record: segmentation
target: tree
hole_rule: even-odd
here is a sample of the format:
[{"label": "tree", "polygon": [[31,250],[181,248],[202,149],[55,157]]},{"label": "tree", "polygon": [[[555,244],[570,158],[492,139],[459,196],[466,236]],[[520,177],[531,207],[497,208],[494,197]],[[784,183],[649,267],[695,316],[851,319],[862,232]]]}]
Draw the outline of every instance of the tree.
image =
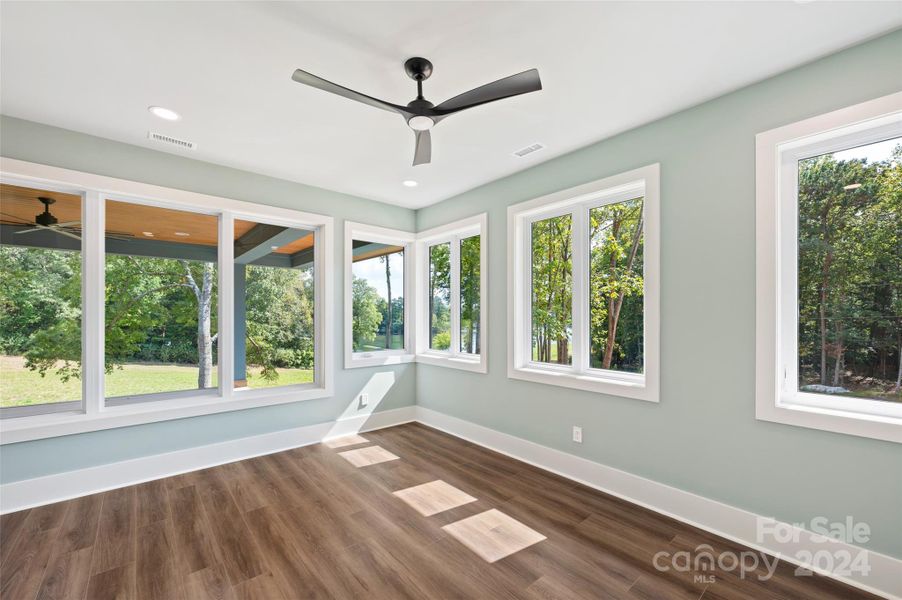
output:
[{"label": "tree", "polygon": [[368,283],[366,279],[354,276],[352,290],[353,339],[354,343],[354,350],[361,350],[364,342],[373,342],[383,319],[382,312],[379,308],[380,297],[377,290]]},{"label": "tree", "polygon": [[448,243],[434,245],[429,248],[429,277],[430,291],[429,295],[430,333],[430,347],[439,350],[447,350],[450,346],[450,247]]},{"label": "tree", "polygon": [[572,327],[572,283],[571,214],[535,222],[532,226],[532,282],[533,290],[532,315],[534,359],[541,362],[570,363],[569,343]]},{"label": "tree", "polygon": [[[889,379],[894,369],[896,381],[902,379],[902,246],[902,145],[897,145],[890,159],[870,162],[864,159],[840,160],[830,153],[799,162],[799,242],[798,275],[800,385],[815,382],[825,385],[859,387],[853,394],[890,400],[882,382]],[[899,400],[899,383],[893,386],[894,399]]]},{"label": "tree", "polygon": [[603,369],[610,369],[615,366],[615,348],[618,352],[617,361],[619,366],[632,370],[641,370],[641,331],[638,345],[626,349],[623,344],[618,344],[618,333],[625,300],[631,297],[637,297],[637,301],[629,306],[630,312],[642,314],[641,298],[643,294],[644,284],[642,273],[643,205],[642,198],[594,208],[590,211],[591,267],[590,288],[590,302],[592,349],[597,361],[598,348],[601,354],[598,366]]},{"label": "tree", "polygon": [[480,337],[479,333],[480,307],[480,235],[463,238],[460,243],[460,284],[461,338],[462,351],[469,353],[480,353]]}]

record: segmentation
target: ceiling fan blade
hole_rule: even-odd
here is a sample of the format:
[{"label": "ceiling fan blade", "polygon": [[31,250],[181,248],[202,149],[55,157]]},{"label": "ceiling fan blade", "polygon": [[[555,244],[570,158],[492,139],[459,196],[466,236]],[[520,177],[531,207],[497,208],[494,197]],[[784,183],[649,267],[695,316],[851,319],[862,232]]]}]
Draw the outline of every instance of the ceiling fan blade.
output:
[{"label": "ceiling fan blade", "polygon": [[292,76],[294,81],[359,102],[363,103],[376,108],[399,114],[408,118],[414,115],[404,107],[386,102],[336,84],[300,69],[296,69]]},{"label": "ceiling fan blade", "polygon": [[413,166],[431,163],[431,135],[429,130],[415,131],[415,150]]},{"label": "ceiling fan blade", "polygon": [[76,221],[65,222],[56,224],[56,227],[71,227],[75,226],[80,225],[81,221],[80,220],[76,220]]},{"label": "ceiling fan blade", "polygon": [[491,102],[523,94],[541,90],[542,86],[539,74],[537,69],[532,69],[507,77],[479,87],[454,97],[441,103],[432,110],[442,116]]},{"label": "ceiling fan blade", "polygon": [[47,228],[61,235],[65,236],[81,241],[81,236],[69,232],[63,229],[55,228]]}]

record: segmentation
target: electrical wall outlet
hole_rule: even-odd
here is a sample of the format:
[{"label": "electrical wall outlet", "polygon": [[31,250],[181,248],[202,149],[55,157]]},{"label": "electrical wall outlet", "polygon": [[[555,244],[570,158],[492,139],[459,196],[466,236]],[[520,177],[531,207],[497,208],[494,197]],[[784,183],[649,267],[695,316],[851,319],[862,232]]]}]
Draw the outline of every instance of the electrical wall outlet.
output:
[{"label": "electrical wall outlet", "polygon": [[572,441],[576,443],[582,443],[583,439],[582,438],[582,428],[578,426],[573,426],[572,435]]},{"label": "electrical wall outlet", "polygon": [[369,394],[367,393],[361,393],[359,396],[359,408],[363,408],[367,406],[369,401]]}]

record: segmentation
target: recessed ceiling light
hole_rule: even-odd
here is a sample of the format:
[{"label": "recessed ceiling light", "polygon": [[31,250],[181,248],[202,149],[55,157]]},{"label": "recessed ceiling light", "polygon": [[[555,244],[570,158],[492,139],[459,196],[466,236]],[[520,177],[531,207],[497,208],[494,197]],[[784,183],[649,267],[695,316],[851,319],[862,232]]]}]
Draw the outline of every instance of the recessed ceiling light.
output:
[{"label": "recessed ceiling light", "polygon": [[147,237],[153,237],[155,233],[147,231],[143,231],[142,234]]},{"label": "recessed ceiling light", "polygon": [[862,187],[862,183],[852,183],[854,184],[845,185],[843,189],[848,191],[849,190],[854,190],[859,188]]},{"label": "recessed ceiling light", "polygon": [[147,108],[152,114],[162,119],[171,121],[175,121],[180,119],[180,115],[173,110],[158,106],[151,106]]},{"label": "recessed ceiling light", "polygon": [[416,187],[418,184],[418,182],[414,180],[405,180],[401,183],[406,187]]},{"label": "recessed ceiling light", "polygon": [[272,245],[271,248],[271,250],[275,251],[279,249],[279,246],[275,245]]},{"label": "recessed ceiling light", "polygon": [[174,235],[181,237],[188,237],[190,234],[186,232],[182,232],[178,231],[173,233],[175,234]]}]

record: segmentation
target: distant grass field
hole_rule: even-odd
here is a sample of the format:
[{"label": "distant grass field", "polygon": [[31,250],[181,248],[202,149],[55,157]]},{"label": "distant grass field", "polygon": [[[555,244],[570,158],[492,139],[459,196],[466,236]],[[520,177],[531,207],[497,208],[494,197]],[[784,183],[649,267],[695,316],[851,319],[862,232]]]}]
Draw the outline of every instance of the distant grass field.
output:
[{"label": "distant grass field", "polygon": [[[362,352],[369,352],[382,350],[386,349],[385,334],[378,334],[371,340],[357,341],[357,351]],[[404,341],[403,334],[394,334],[392,340],[392,349],[403,349],[404,345]]]},{"label": "distant grass field", "polygon": [[[0,407],[19,406],[81,399],[81,380],[75,379],[64,382],[54,372],[49,372],[43,377],[37,372],[26,369],[24,357],[10,356],[0,356]],[[126,364],[105,375],[105,396],[110,397],[197,389],[197,368],[192,366],[165,364]],[[277,369],[279,379],[271,383],[259,377],[259,368],[250,368],[248,375],[248,388],[259,388],[313,382],[313,371],[305,369]],[[213,386],[217,386],[217,376],[214,369]]]}]

